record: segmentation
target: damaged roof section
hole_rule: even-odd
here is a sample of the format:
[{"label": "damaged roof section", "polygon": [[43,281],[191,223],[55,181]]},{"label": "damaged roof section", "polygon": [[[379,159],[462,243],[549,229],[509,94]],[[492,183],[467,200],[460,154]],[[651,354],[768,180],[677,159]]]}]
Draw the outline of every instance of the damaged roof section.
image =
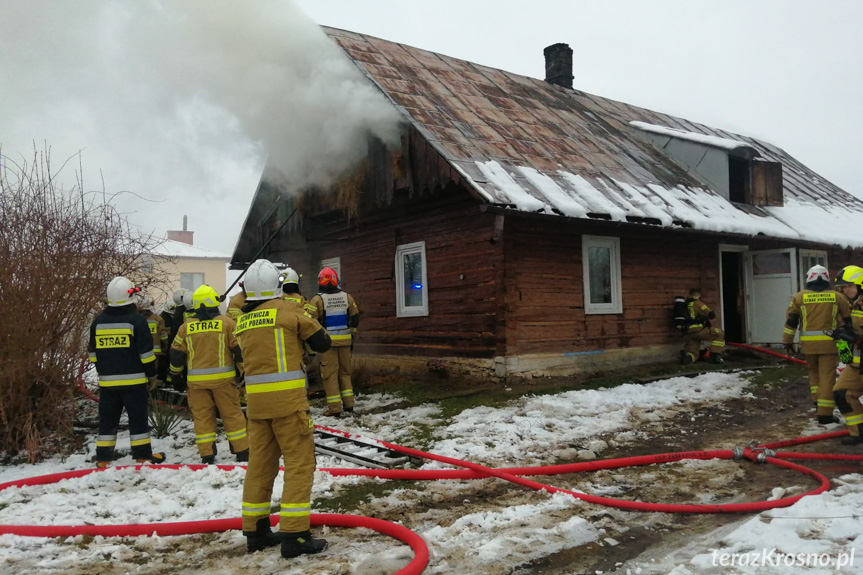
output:
[{"label": "damaged roof section", "polygon": [[[749,235],[760,235],[863,248],[863,239],[853,222],[863,216],[863,202],[814,173],[778,148],[767,143],[664,114],[424,50],[347,31],[324,28],[331,37],[453,167],[459,171],[484,200],[520,211],[625,222],[649,222],[664,226]],[[781,164],[783,207],[746,205],[730,200],[713,184],[677,163],[657,145],[656,138],[667,138],[721,150],[731,156]]]}]

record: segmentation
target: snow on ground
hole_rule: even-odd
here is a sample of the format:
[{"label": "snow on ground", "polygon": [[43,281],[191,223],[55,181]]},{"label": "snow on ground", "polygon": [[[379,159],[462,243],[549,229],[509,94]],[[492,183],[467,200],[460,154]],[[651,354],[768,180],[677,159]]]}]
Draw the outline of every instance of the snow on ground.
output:
[{"label": "snow on ground", "polygon": [[[412,440],[431,430],[430,452],[496,467],[528,466],[596,458],[611,442],[620,445],[632,440],[640,427],[687,408],[697,414],[699,404],[746,396],[747,374],[714,372],[693,378],[679,377],[644,385],[629,384],[607,389],[582,390],[513,399],[501,407],[474,407],[445,420],[435,404],[405,407],[402,399],[382,393],[361,395],[357,408],[391,406],[382,412],[360,414],[349,420],[318,420],[368,437],[413,447]],[[404,512],[405,526],[421,534],[428,543],[433,557],[425,573],[517,573],[520,565],[564,550],[607,540],[602,531],[585,519],[587,505],[566,495],[514,490],[495,507],[496,497],[475,501],[478,491],[500,489],[500,480],[426,482],[414,489],[402,487],[361,505],[366,514]],[[247,555],[240,532],[170,537],[45,539],[0,534],[0,573],[168,573],[180,567],[187,573],[239,573],[253,569],[257,573],[393,573],[411,558],[410,550],[399,542],[365,529],[315,529],[330,541],[331,548],[319,556],[283,561],[276,551]],[[0,490],[0,524],[39,525],[144,523],[230,518],[239,516],[244,469],[225,471],[212,467],[202,470],[114,469],[52,484]],[[688,554],[675,554],[663,562],[622,564],[617,572],[631,574],[767,573],[778,568],[769,562],[788,560],[777,553],[809,553],[834,563],[805,573],[857,573],[863,563],[863,552],[851,557],[863,536],[863,475],[843,476],[829,493],[805,498],[790,508],[769,511],[742,521],[713,540],[704,540]],[[0,467],[0,482],[91,466],[95,440],[91,435],[83,452],[34,464]],[[155,450],[167,452],[170,463],[198,463],[191,424],[187,422],[170,438],[153,440]],[[385,480],[334,476],[317,470],[312,503],[335,500],[346,486]],[[318,456],[318,468],[352,467],[341,460]],[[224,436],[220,437],[218,463],[232,463]],[[438,508],[438,503],[464,497],[460,510]],[[721,462],[684,462],[688,465],[716,465],[717,475],[723,468]],[[595,494],[616,494],[616,485],[604,485]],[[128,448],[128,433],[119,433],[118,449]],[[752,567],[753,556],[760,552],[766,567]],[[282,476],[277,477],[273,502],[277,505]],[[426,469],[447,467],[437,462],[425,462]],[[116,465],[133,463],[128,456]]]}]

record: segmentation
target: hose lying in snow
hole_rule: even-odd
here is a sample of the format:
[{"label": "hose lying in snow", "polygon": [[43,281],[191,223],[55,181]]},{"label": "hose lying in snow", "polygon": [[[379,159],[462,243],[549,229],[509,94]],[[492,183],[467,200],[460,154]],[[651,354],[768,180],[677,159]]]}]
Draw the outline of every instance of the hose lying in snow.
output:
[{"label": "hose lying in snow", "polygon": [[[0,534],[40,537],[67,537],[81,535],[112,537],[165,536],[228,531],[242,529],[242,518],[221,519],[164,523],[101,525],[0,525]],[[414,552],[414,558],[400,570],[395,575],[417,575],[423,571],[428,562],[429,552],[425,541],[417,534],[403,526],[375,518],[352,515],[334,514],[311,514],[311,526],[325,525],[339,527],[364,527],[397,539],[410,546]],[[0,484],[0,491],[7,488],[51,484],[66,479],[81,477],[104,469],[91,468],[64,472],[23,479]],[[150,467],[154,469],[203,469],[213,466],[201,465],[118,466],[113,469]],[[218,465],[220,469],[228,470],[246,466]],[[279,515],[271,515],[270,520],[272,526],[279,523]]]}]

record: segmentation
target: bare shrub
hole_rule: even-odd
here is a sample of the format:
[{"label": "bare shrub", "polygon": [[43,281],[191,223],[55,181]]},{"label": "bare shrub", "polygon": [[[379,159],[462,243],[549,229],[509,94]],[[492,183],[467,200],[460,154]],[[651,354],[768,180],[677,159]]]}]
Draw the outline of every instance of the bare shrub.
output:
[{"label": "bare shrub", "polygon": [[84,191],[79,159],[72,185],[65,188],[58,177],[71,159],[58,170],[52,171],[49,150],[34,150],[32,161],[16,161],[3,156],[0,171],[0,303],[3,311],[0,331],[0,450],[13,456],[24,450],[30,462],[39,459],[49,435],[70,435],[75,413],[72,401],[82,354],[86,352],[87,333],[95,313],[104,306],[106,284],[114,275],[125,275],[143,287],[153,282],[152,249],[159,240],[139,234],[114,207],[112,195]]}]

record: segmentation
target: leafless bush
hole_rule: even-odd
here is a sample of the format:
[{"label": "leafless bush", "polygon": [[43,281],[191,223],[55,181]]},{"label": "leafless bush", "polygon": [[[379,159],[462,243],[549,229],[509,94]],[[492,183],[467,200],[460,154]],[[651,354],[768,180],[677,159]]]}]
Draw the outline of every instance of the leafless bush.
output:
[{"label": "leafless bush", "polygon": [[31,462],[39,459],[48,436],[69,434],[75,416],[72,399],[89,326],[95,313],[104,306],[106,284],[114,275],[125,275],[144,287],[153,281],[151,250],[158,240],[140,235],[113,206],[113,196],[85,191],[79,163],[71,186],[65,188],[58,177],[70,160],[58,170],[52,171],[49,151],[34,150],[32,161],[16,161],[4,157],[0,166],[0,306],[3,311],[0,327],[0,450],[12,455],[24,450]]}]

